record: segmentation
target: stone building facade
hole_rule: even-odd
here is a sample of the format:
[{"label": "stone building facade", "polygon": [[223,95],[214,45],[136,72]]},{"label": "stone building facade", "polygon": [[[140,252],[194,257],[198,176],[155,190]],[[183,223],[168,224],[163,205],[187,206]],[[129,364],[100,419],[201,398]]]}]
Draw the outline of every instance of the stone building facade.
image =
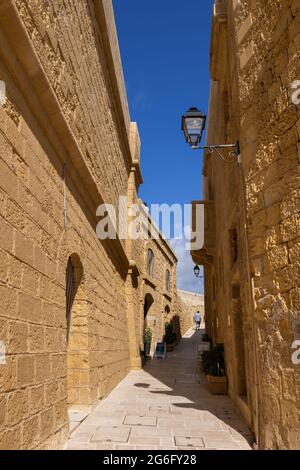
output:
[{"label": "stone building facade", "polygon": [[203,170],[203,201],[195,201],[194,205],[200,202],[205,205],[205,239],[203,249],[192,253],[195,262],[205,266],[205,298],[207,331],[215,341],[224,343],[230,396],[254,432],[259,448],[270,449],[300,449],[300,368],[292,360],[293,342],[299,338],[300,296],[299,248],[300,244],[300,111],[299,100],[295,101],[296,81],[300,79],[300,0],[215,0],[211,42],[211,83],[207,140],[208,144],[232,144],[239,140],[241,150],[240,163],[229,159],[225,162],[216,155],[205,155]]},{"label": "stone building facade", "polygon": [[142,320],[140,324],[140,330],[143,331],[150,329],[152,333],[151,355],[153,355],[156,343],[163,340],[165,332],[165,323],[172,321],[174,324],[179,325],[179,317],[177,313],[177,296],[176,279],[177,257],[173,250],[156,227],[151,219],[147,214],[147,209],[144,208],[145,221],[147,225],[146,229],[148,233],[149,240],[144,243],[144,258],[142,274],[143,280],[142,309]]},{"label": "stone building facade", "polygon": [[[151,288],[157,315],[157,330],[153,336],[160,339],[162,318],[159,314],[172,304],[176,291],[176,257],[163,239],[151,243],[156,260],[153,284],[146,276],[145,242],[121,238],[99,240],[95,230],[102,218],[96,215],[98,206],[103,203],[118,207],[120,196],[127,196],[127,206],[138,203],[137,192],[142,180],[140,165],[140,143],[136,124],[130,122],[113,12],[111,1],[57,2],[7,0],[0,3],[0,79],[6,90],[6,98],[0,107],[0,313],[0,449],[61,448],[68,436],[68,407],[75,405],[90,408],[113,389],[131,368],[141,368],[142,326],[144,299]],[[165,272],[169,266],[171,291],[164,289]],[[129,225],[133,216],[125,217]]]}]

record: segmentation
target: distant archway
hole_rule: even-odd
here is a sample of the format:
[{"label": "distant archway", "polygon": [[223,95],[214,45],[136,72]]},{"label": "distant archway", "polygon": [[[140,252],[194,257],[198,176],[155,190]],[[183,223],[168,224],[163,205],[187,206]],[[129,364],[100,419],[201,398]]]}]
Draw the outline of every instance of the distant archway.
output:
[{"label": "distant archway", "polygon": [[151,294],[147,293],[144,300],[144,320],[146,320],[146,318],[150,310],[150,309],[154,302],[154,300]]}]

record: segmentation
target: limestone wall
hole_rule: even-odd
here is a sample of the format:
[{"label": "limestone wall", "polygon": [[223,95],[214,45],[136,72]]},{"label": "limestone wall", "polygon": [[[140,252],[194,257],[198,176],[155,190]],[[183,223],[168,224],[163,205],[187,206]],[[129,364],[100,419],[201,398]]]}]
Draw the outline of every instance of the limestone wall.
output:
[{"label": "limestone wall", "polygon": [[274,1],[260,1],[234,0],[227,2],[227,21],[214,16],[211,52],[211,74],[212,82],[209,117],[208,144],[231,143],[240,140],[242,166],[226,163],[214,157],[205,157],[204,173],[209,182],[209,197],[215,204],[216,244],[212,262],[206,264],[206,312],[208,327],[216,342],[224,342],[230,395],[252,429],[261,448],[276,449],[299,449],[299,367],[292,363],[292,344],[297,336],[297,322],[299,318],[299,278],[298,274],[299,216],[299,105],[293,103],[291,96],[291,84],[300,77],[299,55],[300,9],[298,0]]},{"label": "limestone wall", "polygon": [[[127,195],[131,172],[135,189],[140,182],[138,162],[133,165],[133,154],[130,149],[126,110],[126,96],[122,94],[122,81],[116,81],[119,71],[117,43],[108,43],[114,50],[113,61],[107,47],[107,32],[115,29],[110,2],[42,2],[7,1],[0,4],[0,77],[6,84],[7,100],[0,110],[0,288],[1,297],[0,318],[0,339],[6,347],[6,364],[0,364],[0,449],[58,448],[62,446],[68,434],[67,404],[90,406],[107,394],[128,372],[131,362],[128,310],[128,298],[141,298],[136,289],[136,272],[128,270],[132,254],[131,247],[126,247],[125,241],[100,242],[96,235],[96,208],[102,201],[116,203],[120,195]],[[70,256],[74,268],[76,284],[69,341],[67,346],[66,315],[66,267]]]}]

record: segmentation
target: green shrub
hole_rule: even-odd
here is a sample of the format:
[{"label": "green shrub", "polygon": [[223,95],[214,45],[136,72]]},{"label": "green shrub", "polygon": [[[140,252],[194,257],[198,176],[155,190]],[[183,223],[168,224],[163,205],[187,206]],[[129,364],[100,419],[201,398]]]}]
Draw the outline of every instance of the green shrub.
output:
[{"label": "green shrub", "polygon": [[149,328],[147,328],[144,334],[144,342],[151,342],[152,340],[152,330]]}]

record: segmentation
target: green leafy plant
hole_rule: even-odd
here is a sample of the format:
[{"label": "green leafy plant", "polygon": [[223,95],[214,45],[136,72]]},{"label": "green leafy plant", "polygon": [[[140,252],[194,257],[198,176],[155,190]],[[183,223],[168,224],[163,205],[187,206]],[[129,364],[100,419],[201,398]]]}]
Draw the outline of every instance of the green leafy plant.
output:
[{"label": "green leafy plant", "polygon": [[144,342],[151,342],[152,340],[152,330],[149,328],[147,328],[144,334]]},{"label": "green leafy plant", "polygon": [[204,351],[201,355],[202,359],[202,367],[203,371],[206,375],[210,375],[218,377],[224,377],[225,375],[224,348],[224,344],[218,344],[212,348],[208,351]]},{"label": "green leafy plant", "polygon": [[173,328],[171,323],[165,323],[165,330],[164,341],[168,344],[172,344],[175,342],[177,338],[177,334],[173,331]]}]

